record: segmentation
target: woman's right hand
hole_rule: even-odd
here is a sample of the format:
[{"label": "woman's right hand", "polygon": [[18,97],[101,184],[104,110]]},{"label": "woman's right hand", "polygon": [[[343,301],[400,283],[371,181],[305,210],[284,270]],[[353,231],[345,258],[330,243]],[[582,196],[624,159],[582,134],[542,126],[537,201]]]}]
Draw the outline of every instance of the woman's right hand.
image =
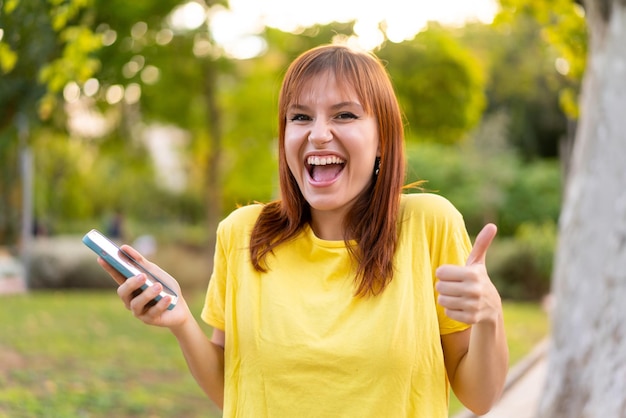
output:
[{"label": "woman's right hand", "polygon": [[179,296],[176,305],[171,311],[167,309],[171,302],[170,296],[164,296],[155,304],[150,302],[162,291],[162,285],[157,282],[141,292],[141,287],[145,282],[147,278],[143,273],[127,279],[123,276],[103,259],[99,257],[98,262],[101,266],[119,285],[117,292],[127,309],[131,311],[133,315],[147,324],[170,328],[182,326],[192,315],[184,299],[178,282],[171,276],[155,264],[146,259],[136,250],[130,246],[124,245],[120,248],[126,252],[147,270],[161,280]]}]

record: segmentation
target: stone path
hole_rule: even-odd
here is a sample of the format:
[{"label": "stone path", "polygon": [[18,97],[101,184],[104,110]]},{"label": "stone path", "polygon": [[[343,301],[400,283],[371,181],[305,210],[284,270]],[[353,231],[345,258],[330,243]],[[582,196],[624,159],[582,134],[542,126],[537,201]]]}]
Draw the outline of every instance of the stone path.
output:
[{"label": "stone path", "polygon": [[0,295],[7,294],[24,293],[27,289],[26,283],[23,276],[23,267],[18,261],[7,252],[0,249]]}]

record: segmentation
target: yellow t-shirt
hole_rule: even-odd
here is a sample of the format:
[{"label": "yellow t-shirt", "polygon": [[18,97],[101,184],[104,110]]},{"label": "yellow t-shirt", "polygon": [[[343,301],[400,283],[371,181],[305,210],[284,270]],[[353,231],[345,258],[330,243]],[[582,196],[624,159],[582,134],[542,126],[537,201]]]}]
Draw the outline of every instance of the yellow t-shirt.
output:
[{"label": "yellow t-shirt", "polygon": [[447,417],[449,389],[443,358],[440,335],[467,329],[467,325],[450,320],[436,302],[435,269],[443,263],[465,264],[471,246],[461,215],[445,198],[431,194],[403,195],[401,202],[399,245],[395,256],[395,275],[381,295],[363,298],[354,297],[354,266],[342,241],[319,240],[308,226],[294,240],[278,247],[268,259],[269,271],[263,274],[254,270],[250,262],[249,241],[251,231],[261,209],[260,204],[239,208],[219,224],[214,268],[201,317],[210,325],[225,331],[225,375],[224,416],[262,418],[379,417]]}]

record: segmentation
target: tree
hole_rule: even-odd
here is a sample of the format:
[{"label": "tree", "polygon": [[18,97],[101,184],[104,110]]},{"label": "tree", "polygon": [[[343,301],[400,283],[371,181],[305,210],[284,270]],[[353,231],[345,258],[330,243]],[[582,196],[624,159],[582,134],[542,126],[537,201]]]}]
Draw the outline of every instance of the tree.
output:
[{"label": "tree", "polygon": [[563,85],[563,77],[554,70],[554,62],[557,55],[552,47],[546,43],[541,35],[541,26],[536,20],[529,16],[522,15],[503,22],[499,18],[492,25],[471,24],[459,29],[459,35],[465,45],[478,53],[483,64],[487,69],[487,80],[486,94],[489,102],[484,115],[488,117],[504,113],[508,118],[507,135],[507,142],[527,161],[539,158],[553,158],[557,156],[558,143],[565,130],[565,118],[559,106],[559,91]]},{"label": "tree", "polygon": [[[212,145],[203,153],[201,182],[210,197],[209,219],[218,219],[221,199],[217,171],[221,138],[219,106],[217,102],[218,75],[225,60],[215,60],[192,53],[199,34],[205,39],[210,38],[205,25],[200,30],[174,33],[168,25],[167,16],[182,0],[165,0],[157,2],[142,0],[129,3],[117,0],[87,0],[31,1],[16,0],[0,3],[0,70],[4,74],[0,81],[0,136],[0,159],[8,163],[1,165],[0,189],[3,200],[0,215],[0,242],[13,243],[16,236],[14,225],[19,225],[19,179],[17,162],[16,120],[26,118],[28,126],[35,126],[43,120],[50,120],[51,132],[40,133],[31,128],[33,138],[27,142],[47,151],[37,157],[45,164],[38,165],[38,180],[38,196],[46,195],[59,184],[73,184],[56,195],[53,204],[38,198],[36,210],[51,212],[46,215],[76,219],[76,212],[66,208],[85,208],[80,213],[86,217],[100,216],[93,210],[134,205],[128,193],[123,192],[138,177],[144,177],[144,186],[130,196],[148,202],[147,193],[158,193],[145,169],[146,153],[138,137],[142,122],[175,122],[199,137],[210,140]],[[101,113],[108,118],[111,128],[81,145],[69,127],[67,105],[79,101],[89,112]],[[46,158],[54,154],[61,157],[74,154],[78,146],[89,148],[94,171],[105,166],[99,177],[114,180],[99,199],[89,199],[93,188],[83,195],[81,185],[94,184],[88,173],[80,178],[75,173],[80,161],[71,160],[69,165],[60,164],[63,159]],[[89,209],[81,201],[68,201],[80,197],[91,202]],[[112,90],[123,95],[114,100],[109,97]],[[71,89],[72,101],[60,94]],[[205,9],[221,1],[206,1]],[[151,205],[162,210],[164,205]],[[139,169],[145,175],[137,176]],[[47,144],[47,140],[60,142]]]},{"label": "tree", "polygon": [[[512,61],[518,61],[504,75],[505,79],[517,79],[520,67],[524,72],[535,71],[536,81],[542,84],[542,89],[535,89],[534,98],[525,105],[519,102],[513,107],[523,117],[515,127],[520,133],[514,134],[525,142],[530,141],[546,157],[546,150],[552,156],[559,155],[561,162],[563,179],[567,177],[578,117],[578,99],[581,81],[585,66],[587,46],[587,33],[583,10],[579,0],[554,0],[549,3],[535,0],[499,0],[501,10],[496,17],[494,25],[503,35],[509,32],[518,32],[520,28],[525,28],[530,37],[526,36],[526,40],[532,40],[536,52],[521,58],[518,52],[518,40],[513,42],[509,55],[515,57]],[[520,87],[518,97],[525,97],[524,83],[517,83]],[[555,114],[553,101],[557,100],[561,111]],[[535,63],[544,56],[543,67]],[[515,72],[516,77],[510,77],[511,70]]]},{"label": "tree", "polygon": [[436,24],[430,24],[426,29],[416,35],[414,39],[400,43],[387,42],[377,54],[386,64],[408,123],[407,130],[409,138],[450,144],[460,141],[479,121],[485,107],[484,84],[484,71],[479,62],[470,52],[456,41],[448,30]]},{"label": "tree", "polygon": [[549,353],[548,378],[539,409],[539,416],[552,418],[601,417],[626,417],[626,399],[623,394],[626,383],[626,323],[623,319],[623,309],[626,292],[626,167],[626,120],[623,113],[626,108],[626,32],[626,0],[584,0],[589,35],[589,51],[580,100],[580,117],[560,221],[559,240],[553,279],[554,306],[553,310],[552,343]]},{"label": "tree", "polygon": [[27,131],[53,116],[56,110],[56,98],[69,80],[86,81],[98,68],[98,63],[90,54],[100,47],[100,39],[83,23],[90,18],[87,12],[90,0],[49,1],[41,0],[13,0],[0,3],[0,200],[0,244],[11,244],[15,242],[19,231],[21,206],[20,195],[26,191],[20,189],[19,152],[29,146]]}]

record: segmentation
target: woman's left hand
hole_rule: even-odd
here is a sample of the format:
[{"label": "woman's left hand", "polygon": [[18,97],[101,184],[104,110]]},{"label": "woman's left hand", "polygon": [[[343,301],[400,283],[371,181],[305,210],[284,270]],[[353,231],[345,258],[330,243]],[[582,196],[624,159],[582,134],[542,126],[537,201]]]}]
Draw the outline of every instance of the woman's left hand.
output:
[{"label": "woman's left hand", "polygon": [[501,299],[497,290],[489,278],[485,263],[487,251],[497,232],[497,227],[493,224],[487,224],[477,236],[473,247],[465,266],[443,265],[436,270],[436,275],[439,280],[436,284],[436,288],[439,293],[438,302],[445,310],[449,318],[468,324],[497,321],[502,312],[502,306]]}]

